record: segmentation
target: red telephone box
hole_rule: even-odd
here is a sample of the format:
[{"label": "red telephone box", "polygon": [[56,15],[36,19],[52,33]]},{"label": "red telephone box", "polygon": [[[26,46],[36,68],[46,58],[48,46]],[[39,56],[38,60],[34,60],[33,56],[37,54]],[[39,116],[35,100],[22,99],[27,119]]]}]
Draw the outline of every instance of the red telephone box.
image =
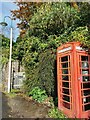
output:
[{"label": "red telephone box", "polygon": [[57,71],[58,95],[58,108],[65,114],[69,117],[72,118],[90,118],[90,56],[88,52],[84,49],[81,47],[79,42],[70,42],[58,47],[57,52]]}]

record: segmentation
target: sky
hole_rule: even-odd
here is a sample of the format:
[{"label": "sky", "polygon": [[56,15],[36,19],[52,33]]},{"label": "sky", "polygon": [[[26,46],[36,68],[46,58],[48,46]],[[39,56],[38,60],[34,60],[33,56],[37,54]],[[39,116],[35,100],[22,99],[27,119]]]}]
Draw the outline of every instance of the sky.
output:
[{"label": "sky", "polygon": [[[15,3],[11,2],[7,2],[3,1],[5,2],[0,2],[0,23],[3,21],[4,21],[4,17],[5,18],[5,22],[9,25],[7,27],[3,27],[0,25],[0,33],[2,33],[7,37],[9,38],[10,34],[10,30],[11,20],[9,17],[5,17],[5,16],[10,16],[11,18],[11,12],[10,11],[18,8]],[[13,40],[16,41],[17,36],[18,38],[19,33],[19,29],[17,27],[17,23],[20,21],[18,20],[14,20],[12,21],[13,31]],[[12,0],[12,1],[13,1],[14,0]]]}]

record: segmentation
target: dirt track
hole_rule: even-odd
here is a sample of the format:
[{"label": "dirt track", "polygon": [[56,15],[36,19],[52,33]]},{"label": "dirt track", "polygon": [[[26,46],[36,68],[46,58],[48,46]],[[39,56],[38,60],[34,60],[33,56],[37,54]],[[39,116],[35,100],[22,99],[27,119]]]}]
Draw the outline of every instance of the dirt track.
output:
[{"label": "dirt track", "polygon": [[40,104],[36,102],[31,100],[29,101],[24,98],[20,96],[19,95],[13,98],[10,98],[8,97],[4,94],[2,94],[2,102],[3,100],[2,105],[2,114],[3,118],[48,118],[48,115],[49,107],[45,106],[47,105]]}]

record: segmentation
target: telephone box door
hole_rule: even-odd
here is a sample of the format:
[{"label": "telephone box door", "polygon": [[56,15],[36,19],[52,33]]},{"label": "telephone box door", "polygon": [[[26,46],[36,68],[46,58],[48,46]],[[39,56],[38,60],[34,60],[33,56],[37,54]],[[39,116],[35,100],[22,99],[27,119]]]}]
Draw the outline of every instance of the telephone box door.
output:
[{"label": "telephone box door", "polygon": [[85,118],[90,117],[90,55],[87,54],[77,53],[78,59],[78,79],[79,85],[78,83],[79,87],[78,86],[79,90],[79,97],[80,95],[79,100],[80,98],[79,102],[80,100],[79,106],[80,104],[80,116],[81,118]]},{"label": "telephone box door", "polygon": [[72,85],[71,78],[71,71],[72,73],[71,68],[71,53],[67,53],[69,54],[60,54],[60,56],[58,56],[58,66],[59,64],[58,69],[58,107],[63,110],[66,114],[70,113],[72,116],[72,87],[71,83]]}]

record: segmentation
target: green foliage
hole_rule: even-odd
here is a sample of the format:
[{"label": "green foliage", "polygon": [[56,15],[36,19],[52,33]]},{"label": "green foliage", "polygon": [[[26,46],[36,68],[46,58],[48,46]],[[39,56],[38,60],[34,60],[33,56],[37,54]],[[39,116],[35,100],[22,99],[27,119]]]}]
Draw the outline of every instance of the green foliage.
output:
[{"label": "green foliage", "polygon": [[36,87],[32,89],[33,90],[28,93],[30,97],[31,95],[32,97],[32,98],[38,102],[43,102],[47,97],[45,90],[42,90],[38,87]]},{"label": "green foliage", "polygon": [[80,20],[78,24],[81,26],[83,26],[90,25],[90,3],[86,2],[82,2],[84,3],[79,3],[79,5],[80,13],[79,11]]},{"label": "green foliage", "polygon": [[17,10],[12,10],[11,13],[12,11],[12,15],[15,19],[17,19],[15,18],[20,19],[19,23],[17,24],[20,29],[20,34],[22,37],[23,33],[24,35],[25,33],[29,27],[30,27],[28,23],[31,18],[32,18],[33,14],[37,11],[37,7],[41,5],[43,3],[41,2],[19,2],[21,1],[17,2],[19,1],[15,2],[15,3],[18,7],[17,6]]},{"label": "green foliage", "polygon": [[[38,59],[39,62],[36,64],[35,65],[34,69],[32,64],[29,68],[27,65],[27,69],[26,73],[27,73],[26,75],[28,80],[26,82],[25,80],[26,91],[28,91],[32,89],[33,87],[38,86],[42,89],[43,89],[44,91],[45,89],[47,94],[52,96],[56,96],[56,88],[57,90],[56,83],[57,79],[56,78],[56,63],[55,59],[56,61],[56,57],[55,53],[57,53],[52,50],[48,50],[44,51],[45,52],[39,54]],[[30,61],[29,62],[30,64]]]},{"label": "green foliage", "polygon": [[55,106],[58,106],[58,97],[56,97],[54,101]]},{"label": "green foliage", "polygon": [[22,92],[18,89],[12,89],[10,93],[5,93],[8,97],[12,98],[16,97],[17,93],[18,93]]},{"label": "green foliage", "polygon": [[55,59],[56,61],[56,56],[54,51],[52,50],[47,50],[45,51],[39,55],[39,59],[38,70],[38,77],[39,75],[38,79],[40,83],[39,83],[41,88],[46,90],[47,94],[50,95],[54,96],[56,93],[55,94],[56,80],[56,65],[55,61],[56,63]]},{"label": "green foliage", "polygon": [[1,50],[0,52],[2,52],[2,60],[1,61],[2,65],[6,64],[8,62],[9,56],[9,48],[10,40],[3,35],[0,35],[0,39],[2,42],[2,44],[0,44],[2,51]]},{"label": "green foliage", "polygon": [[52,108],[49,112],[48,114],[50,118],[62,118],[64,120],[66,118],[64,114],[56,108]]},{"label": "green foliage", "polygon": [[13,89],[12,88],[11,93],[20,93],[22,91],[19,89]]},{"label": "green foliage", "polygon": [[[70,4],[58,2],[53,2],[49,3],[43,3],[39,5],[41,6],[35,5],[34,11],[35,10],[31,16],[28,16],[27,20],[25,19],[26,13],[25,16],[20,12],[25,20],[26,25],[28,21],[28,27],[27,32],[23,38],[19,37],[17,40],[16,44],[14,44],[13,54],[13,58],[17,59],[21,62],[22,62],[25,67],[26,77],[27,80],[24,83],[26,92],[28,92],[37,86],[43,90],[45,90],[47,94],[55,97],[57,95],[56,92],[57,81],[56,76],[56,51],[57,47],[67,42],[72,41],[79,41],[85,45],[89,46],[90,48],[90,34],[89,27],[86,27],[87,23],[89,24],[90,19],[90,5],[87,3],[78,3],[78,4],[80,11],[78,11],[71,6],[70,5]],[[27,3],[24,10],[28,7],[28,11],[32,5],[32,11],[33,9],[33,4],[30,4],[30,7]],[[22,21],[22,18],[19,14],[19,19],[23,22],[24,20]],[[25,25],[20,25],[25,29],[27,28],[22,26],[24,26]],[[23,6],[22,8],[21,12],[23,10]],[[20,11],[15,12],[17,13]],[[29,11],[25,12],[28,13]],[[15,16],[17,17],[18,14]]]},{"label": "green foliage", "polygon": [[8,37],[7,39],[4,35],[0,35],[0,39],[2,40],[2,47],[9,48],[10,41]]},{"label": "green foliage", "polygon": [[75,31],[71,32],[71,35],[67,38],[71,41],[79,41],[83,44],[89,47],[90,47],[90,36],[87,26],[83,27],[78,27]]},{"label": "green foliage", "polygon": [[8,63],[8,58],[7,58],[3,56],[1,61],[2,65],[6,65],[4,64]]},{"label": "green foliage", "polygon": [[44,40],[44,39],[46,40],[47,39],[49,35],[54,35],[52,34],[59,35],[61,34],[70,27],[73,26],[71,27],[75,27],[75,23],[78,18],[79,20],[77,13],[77,11],[73,8],[69,6],[68,7],[66,3],[56,2],[58,3],[45,3],[40,6],[37,11],[32,17],[32,20],[31,18],[29,25],[30,23],[30,35],[32,35],[40,37]]}]

